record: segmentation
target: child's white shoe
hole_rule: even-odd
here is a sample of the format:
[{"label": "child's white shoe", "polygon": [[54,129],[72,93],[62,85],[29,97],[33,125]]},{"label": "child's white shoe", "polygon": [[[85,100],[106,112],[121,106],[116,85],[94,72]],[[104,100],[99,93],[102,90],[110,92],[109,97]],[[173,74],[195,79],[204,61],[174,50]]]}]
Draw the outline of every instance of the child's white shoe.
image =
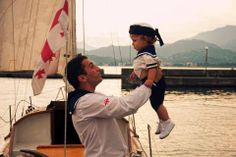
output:
[{"label": "child's white shoe", "polygon": [[162,129],[162,125],[163,121],[159,121],[158,126],[157,124],[157,128],[155,134],[160,134]]},{"label": "child's white shoe", "polygon": [[162,139],[168,136],[174,127],[175,125],[169,118],[167,121],[163,121],[162,126],[161,124],[162,129],[160,134],[159,137],[161,139]]}]

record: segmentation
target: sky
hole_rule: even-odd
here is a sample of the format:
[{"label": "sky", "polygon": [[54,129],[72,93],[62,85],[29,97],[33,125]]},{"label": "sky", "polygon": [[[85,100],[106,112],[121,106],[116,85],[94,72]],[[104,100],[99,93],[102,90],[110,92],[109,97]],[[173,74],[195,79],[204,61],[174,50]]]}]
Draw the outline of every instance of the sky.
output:
[{"label": "sky", "polygon": [[[133,24],[143,22],[148,23],[154,27],[159,29],[159,31],[165,43],[172,43],[178,40],[190,38],[201,32],[210,31],[228,25],[236,25],[236,0],[84,0],[84,29],[83,29],[82,18],[82,0],[76,0],[76,23],[77,41],[81,42],[84,40],[89,46],[100,47],[113,44],[116,45],[130,45],[131,43],[128,32],[130,24]],[[85,41],[83,37],[83,30],[85,35]]]}]

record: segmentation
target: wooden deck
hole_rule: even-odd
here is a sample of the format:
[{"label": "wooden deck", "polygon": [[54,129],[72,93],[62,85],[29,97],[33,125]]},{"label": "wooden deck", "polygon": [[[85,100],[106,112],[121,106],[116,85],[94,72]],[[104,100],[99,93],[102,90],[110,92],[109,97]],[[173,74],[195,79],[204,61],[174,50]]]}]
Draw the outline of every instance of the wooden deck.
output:
[{"label": "wooden deck", "polygon": [[[37,147],[37,151],[38,151],[44,154],[49,156],[50,157],[64,157],[64,145],[42,145]],[[84,151],[84,146],[80,144],[68,144],[66,148],[66,155],[69,157],[83,157]]]}]

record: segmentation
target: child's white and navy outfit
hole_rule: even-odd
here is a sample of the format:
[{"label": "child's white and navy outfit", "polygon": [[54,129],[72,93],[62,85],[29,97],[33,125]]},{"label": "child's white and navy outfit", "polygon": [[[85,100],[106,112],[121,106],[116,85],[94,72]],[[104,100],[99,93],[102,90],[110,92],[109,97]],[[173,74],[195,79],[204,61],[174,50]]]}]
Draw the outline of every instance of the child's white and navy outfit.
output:
[{"label": "child's white and navy outfit", "polygon": [[[148,46],[143,49],[143,50],[139,51],[134,61],[133,65],[135,74],[141,79],[144,84],[145,80],[146,82],[147,76],[140,76],[143,75],[147,75],[147,73],[142,73],[142,71],[147,71],[150,69],[155,68],[159,68],[160,64],[160,60],[158,58],[156,54],[155,47],[152,45],[148,45]],[[142,24],[135,24],[130,26],[129,32],[130,34],[139,35],[144,35],[152,38],[154,43],[156,38],[159,42],[161,47],[164,44],[162,39],[159,33],[158,29],[153,29],[150,25],[145,23],[140,23]],[[154,82],[154,83],[152,87],[152,92],[150,97],[150,101],[153,108],[156,112],[162,103],[163,104],[166,86],[164,76],[162,76],[162,77],[158,82]],[[170,119],[163,121],[162,122],[160,118],[160,121],[157,127],[156,134],[159,134],[160,139],[167,137],[175,125]]]},{"label": "child's white and navy outfit", "polygon": [[[134,59],[133,64],[134,71],[138,78],[139,77],[141,80],[143,84],[146,81],[147,77],[141,78],[141,73],[144,69],[146,71],[153,68],[157,68],[160,67],[160,59],[157,57],[154,45],[149,45],[137,53],[137,55]],[[164,76],[157,82],[154,82],[154,83],[152,87],[152,93],[150,97],[150,101],[152,106],[155,111],[157,111],[158,107],[162,104],[163,104],[165,92],[166,85],[165,81]]]}]

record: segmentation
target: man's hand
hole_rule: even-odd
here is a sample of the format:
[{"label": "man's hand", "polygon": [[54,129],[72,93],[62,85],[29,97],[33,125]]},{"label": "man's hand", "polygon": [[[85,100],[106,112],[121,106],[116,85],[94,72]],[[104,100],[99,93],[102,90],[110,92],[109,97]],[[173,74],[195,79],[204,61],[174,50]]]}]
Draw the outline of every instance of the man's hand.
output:
[{"label": "man's hand", "polygon": [[151,88],[153,84],[153,80],[151,80],[147,79],[144,83],[144,85],[150,88]]}]

